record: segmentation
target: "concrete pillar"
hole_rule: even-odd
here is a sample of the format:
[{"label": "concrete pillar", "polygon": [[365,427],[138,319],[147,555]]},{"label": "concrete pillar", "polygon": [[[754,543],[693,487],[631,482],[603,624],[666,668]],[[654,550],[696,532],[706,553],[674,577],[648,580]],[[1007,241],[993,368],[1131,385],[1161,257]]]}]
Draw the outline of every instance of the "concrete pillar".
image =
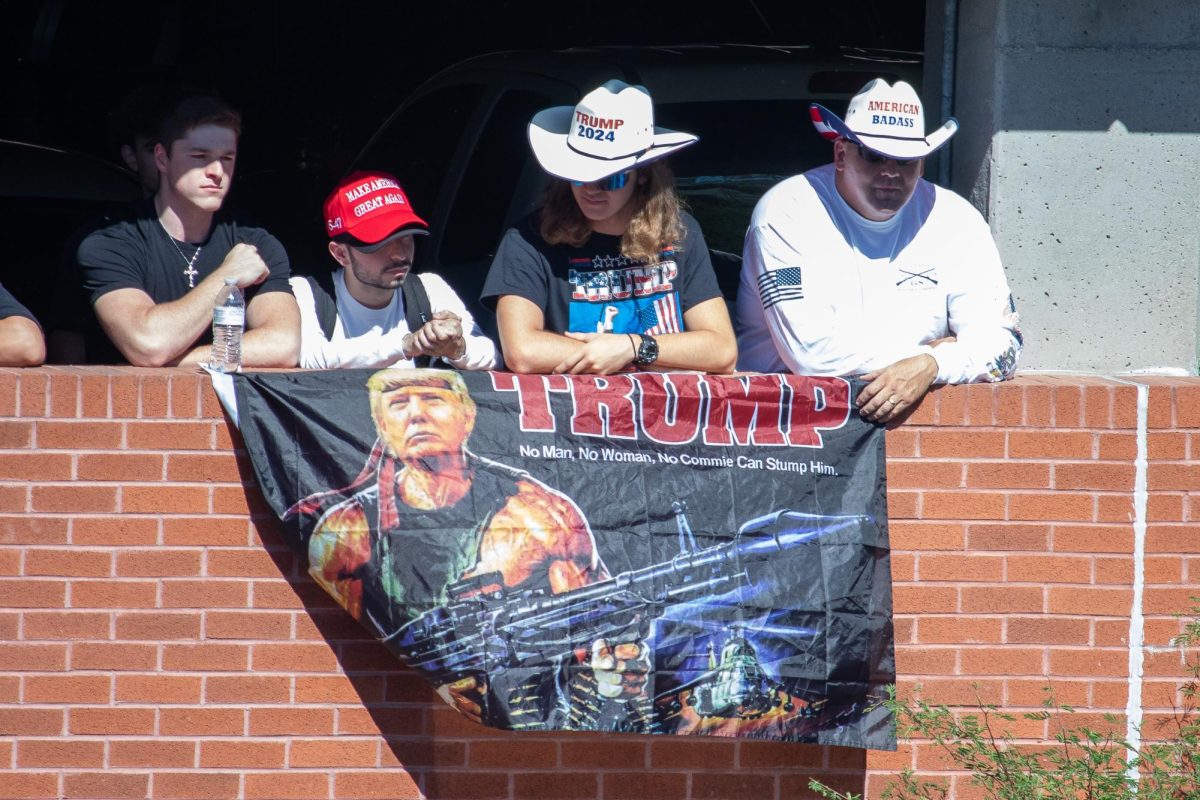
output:
[{"label": "concrete pillar", "polygon": [[1027,340],[1023,367],[1114,372],[1163,369],[1196,375],[1200,336],[1200,3],[1175,0],[959,0],[954,111],[963,126],[953,141],[951,184],[989,216],[1020,311]]}]

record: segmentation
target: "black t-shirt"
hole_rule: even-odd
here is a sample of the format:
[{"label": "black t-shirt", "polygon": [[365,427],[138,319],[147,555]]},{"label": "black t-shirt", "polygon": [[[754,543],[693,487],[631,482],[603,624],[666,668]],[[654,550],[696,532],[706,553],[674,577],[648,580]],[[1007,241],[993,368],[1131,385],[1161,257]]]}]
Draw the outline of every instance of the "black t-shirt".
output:
[{"label": "black t-shirt", "polygon": [[620,237],[593,232],[581,247],[547,244],[538,231],[539,212],[535,212],[507,231],[498,248],[482,292],[482,301],[494,310],[498,297],[511,294],[526,298],[543,309],[546,330],[560,333],[605,331],[656,335],[684,331],[683,313],[702,302],[721,296],[708,250],[696,220],[683,213],[684,241],[664,250],[654,264],[630,259],[620,253]]},{"label": "black t-shirt", "polygon": [[5,319],[11,317],[18,316],[28,318],[36,323],[37,321],[31,312],[26,308],[6,289],[0,284],[0,319]]},{"label": "black t-shirt", "polygon": [[[93,304],[104,294],[123,288],[135,288],[146,292],[156,304],[177,300],[191,290],[186,272],[197,245],[175,241],[159,223],[152,198],[137,202],[129,215],[86,236],[77,250],[77,260],[86,290]],[[279,291],[290,293],[288,259],[282,244],[263,229],[242,224],[223,214],[218,213],[194,263],[194,283],[198,284],[219,267],[236,243],[253,244],[271,272],[265,282],[245,289],[247,304],[256,294]],[[113,345],[108,355],[93,359],[89,342],[89,362],[106,363],[125,361]],[[192,346],[211,343],[211,330],[206,330]]]}]

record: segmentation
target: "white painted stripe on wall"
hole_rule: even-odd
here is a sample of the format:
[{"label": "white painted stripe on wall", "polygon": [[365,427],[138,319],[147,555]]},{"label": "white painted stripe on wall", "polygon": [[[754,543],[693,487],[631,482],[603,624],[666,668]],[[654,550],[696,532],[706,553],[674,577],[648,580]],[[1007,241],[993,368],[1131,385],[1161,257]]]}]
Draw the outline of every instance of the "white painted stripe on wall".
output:
[{"label": "white painted stripe on wall", "polygon": [[[1148,408],[1149,386],[1115,379],[1135,386],[1137,391],[1137,415],[1135,471],[1133,498],[1133,529],[1134,533],[1132,602],[1129,619],[1128,650],[1127,704],[1126,709],[1127,726],[1126,739],[1130,746],[1127,755],[1131,761],[1141,744],[1140,730],[1143,720],[1142,694],[1145,651],[1144,616],[1145,544],[1147,529],[1147,512]],[[1130,780],[1137,781],[1139,777],[1138,769],[1132,763],[1127,774]]]}]

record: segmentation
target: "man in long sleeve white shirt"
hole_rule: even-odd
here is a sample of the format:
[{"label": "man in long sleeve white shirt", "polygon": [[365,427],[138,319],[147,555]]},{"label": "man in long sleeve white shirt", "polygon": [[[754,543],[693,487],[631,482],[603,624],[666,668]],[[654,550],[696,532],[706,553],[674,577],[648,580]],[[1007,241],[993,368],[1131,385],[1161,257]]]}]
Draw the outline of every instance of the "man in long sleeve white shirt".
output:
[{"label": "man in long sleeve white shirt", "polygon": [[[458,369],[490,369],[497,366],[495,343],[483,335],[460,299],[442,278],[432,274],[410,275],[414,250],[414,235],[428,234],[428,224],[415,214],[395,177],[383,172],[356,172],[342,181],[324,202],[330,255],[343,268],[334,271],[329,281],[292,278],[292,287],[301,311],[301,368],[368,368],[425,366],[434,358]],[[428,314],[411,307],[423,294],[427,298]],[[424,292],[413,292],[414,286],[402,286],[416,280]],[[334,320],[322,318],[336,310]]]},{"label": "man in long sleeve white shirt", "polygon": [[884,424],[907,412],[935,384],[1003,380],[1013,375],[1022,344],[1014,307],[997,250],[986,222],[967,201],[922,179],[924,158],[945,143],[958,128],[953,118],[927,137],[919,98],[909,84],[876,79],[851,100],[845,122],[818,104],[812,106],[813,125],[833,143],[834,162],[786,180],[771,189],[758,203],[747,234],[738,303],[739,369],[862,377],[868,383],[855,400],[863,417]]}]

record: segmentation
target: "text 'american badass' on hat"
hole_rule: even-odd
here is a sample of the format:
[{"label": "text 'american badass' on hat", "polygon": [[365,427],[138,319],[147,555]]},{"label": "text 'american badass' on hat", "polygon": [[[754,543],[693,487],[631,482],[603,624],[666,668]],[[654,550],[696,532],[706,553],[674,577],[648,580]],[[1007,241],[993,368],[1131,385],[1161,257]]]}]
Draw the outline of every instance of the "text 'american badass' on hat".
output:
[{"label": "text 'american badass' on hat", "polygon": [[352,244],[374,245],[399,234],[428,234],[428,224],[413,211],[403,190],[394,176],[385,172],[359,171],[344,178],[326,199],[324,209],[327,232],[331,239]]},{"label": "text 'american badass' on hat", "polygon": [[911,85],[901,80],[890,86],[884,79],[874,79],[863,87],[850,101],[844,121],[825,107],[815,103],[810,106],[810,114],[814,125],[820,134],[830,140],[843,137],[888,157],[899,159],[924,158],[945,144],[958,129],[958,121],[951,117],[938,129],[926,136],[923,111],[920,99]]},{"label": "text 'american badass' on hat", "polygon": [[658,159],[696,142],[698,136],[656,127],[651,97],[644,87],[611,79],[583,97],[576,106],[559,106],[545,109],[535,114],[528,129],[531,148],[540,165],[550,175],[567,180],[589,183]]}]

